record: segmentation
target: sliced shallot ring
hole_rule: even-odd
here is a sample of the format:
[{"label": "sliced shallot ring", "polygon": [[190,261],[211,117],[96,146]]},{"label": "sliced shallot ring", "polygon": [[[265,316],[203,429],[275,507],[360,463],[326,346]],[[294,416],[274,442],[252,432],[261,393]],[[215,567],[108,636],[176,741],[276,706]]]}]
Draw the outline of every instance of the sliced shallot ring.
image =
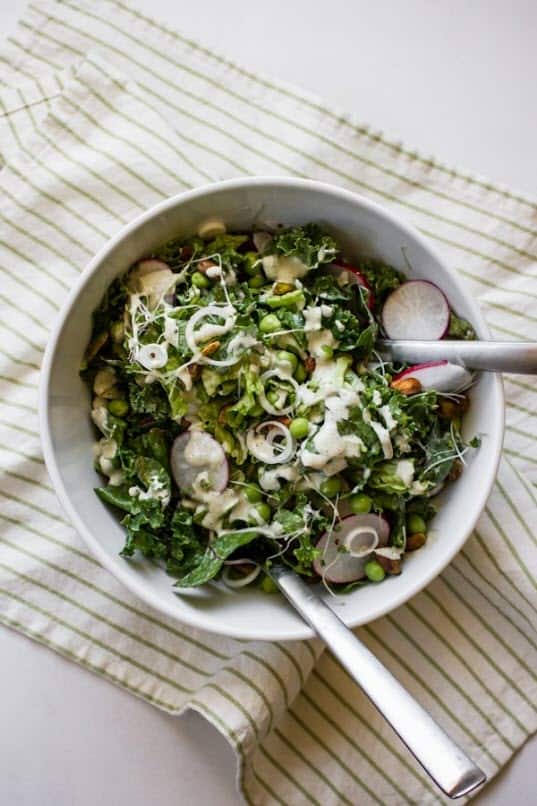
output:
[{"label": "sliced shallot ring", "polygon": [[[263,389],[258,395],[259,401],[264,410],[271,414],[278,416],[286,415],[292,411],[293,405],[278,409],[269,402]],[[260,381],[263,383],[271,377],[277,377],[285,383],[289,383],[297,393],[298,389],[298,384],[294,378],[286,376],[279,369],[273,369],[263,373],[260,377]]]},{"label": "sliced shallot ring", "polygon": [[209,305],[200,309],[193,314],[188,321],[185,328],[185,339],[188,346],[192,353],[195,354],[199,352],[198,342],[195,336],[195,325],[201,320],[209,316],[215,316],[224,319],[234,315],[234,309],[228,305],[223,306]]},{"label": "sliced shallot ring", "polygon": [[261,565],[254,565],[254,569],[244,576],[236,578],[229,577],[232,569],[232,565],[227,565],[222,572],[222,580],[227,587],[234,589],[242,588],[248,585],[256,579],[261,571]]},{"label": "sliced shallot ring", "polygon": [[[358,527],[349,532],[344,539],[344,545],[351,556],[357,558],[366,556],[376,549],[379,543],[379,536],[377,530],[371,526],[364,526],[362,527]],[[357,549],[352,547],[355,539],[363,535],[368,535],[373,537],[367,544],[363,540],[363,545]]]},{"label": "sliced shallot ring", "polygon": [[[246,436],[246,444],[249,452],[253,456],[266,464],[283,464],[288,462],[293,455],[296,449],[296,442],[287,427],[278,421],[265,421],[254,427],[249,429]],[[272,451],[272,456],[268,457],[264,452],[258,450],[256,439],[258,432],[266,427],[270,427],[272,432],[265,439]],[[273,449],[273,443],[277,433],[283,436],[286,443],[285,448],[280,452],[276,454]]]}]

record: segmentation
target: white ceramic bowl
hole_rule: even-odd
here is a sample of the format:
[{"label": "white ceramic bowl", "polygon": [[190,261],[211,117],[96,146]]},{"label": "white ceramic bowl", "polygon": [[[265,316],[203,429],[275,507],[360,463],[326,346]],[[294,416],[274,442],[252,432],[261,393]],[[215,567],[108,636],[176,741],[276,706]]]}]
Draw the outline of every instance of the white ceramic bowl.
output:
[{"label": "white ceramic bowl", "polygon": [[[332,232],[348,255],[371,255],[407,272],[402,250],[404,246],[414,277],[429,278],[442,288],[456,312],[472,321],[481,339],[490,336],[477,306],[460,282],[418,232],[372,202],[351,192],[315,182],[286,178],[257,178],[226,181],[178,195],[157,205],[122,229],[94,258],[83,273],[62,310],[48,344],[42,370],[40,396],[41,433],[46,463],[60,500],[74,526],[101,563],[141,599],[164,614],[201,629],[245,639],[278,640],[309,638],[314,633],[280,596],[248,589],[236,592],[211,585],[187,595],[174,592],[172,579],[148,560],[127,561],[118,556],[125,535],[113,513],[94,495],[93,488],[103,482],[93,469],[92,447],[96,437],[89,418],[89,392],[78,376],[78,368],[91,332],[91,315],[112,280],[153,248],[178,234],[191,234],[207,217],[218,216],[233,230],[279,223],[294,225],[316,220]],[[504,411],[502,384],[497,376],[485,372],[472,392],[472,405],[464,423],[466,435],[483,434],[482,444],[460,480],[438,499],[440,510],[425,548],[407,557],[402,574],[377,586],[371,585],[341,598],[338,612],[351,627],[372,621],[407,601],[437,576],[464,544],[483,508],[495,477],[502,444]]]}]

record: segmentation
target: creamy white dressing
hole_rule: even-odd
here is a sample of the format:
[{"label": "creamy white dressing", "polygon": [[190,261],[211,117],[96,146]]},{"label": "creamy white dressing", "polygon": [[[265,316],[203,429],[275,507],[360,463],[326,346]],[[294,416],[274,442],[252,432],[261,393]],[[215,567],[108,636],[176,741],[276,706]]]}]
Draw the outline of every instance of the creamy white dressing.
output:
[{"label": "creamy white dressing", "polygon": [[294,465],[289,464],[276,467],[272,469],[260,469],[259,474],[259,483],[262,489],[267,492],[280,490],[280,485],[279,479],[284,479],[288,481],[293,482],[297,480],[299,476],[298,468]]},{"label": "creamy white dressing", "polygon": [[220,493],[214,492],[209,493],[205,499],[208,506],[207,512],[202,520],[202,525],[206,528],[213,530],[217,530],[222,528],[222,522],[226,514],[233,510],[238,501],[238,496],[231,490],[227,489]]},{"label": "creamy white dressing", "polygon": [[[359,405],[360,401],[358,394],[353,389],[341,388],[338,392],[325,400],[325,420],[311,441],[313,450],[303,447],[301,456],[303,466],[319,470],[325,469],[328,464],[334,460],[338,460],[336,467],[343,470],[342,460],[359,457],[365,448],[363,441],[355,434],[341,435],[338,428],[338,423],[348,418],[350,406]],[[331,474],[337,471],[332,464]]]},{"label": "creamy white dressing", "polygon": [[397,422],[394,418],[390,408],[388,405],[384,405],[379,409],[380,413],[384,420],[388,430],[391,430],[397,427]]},{"label": "creamy white dressing", "polygon": [[323,472],[325,476],[330,477],[339,473],[344,470],[347,466],[347,462],[345,458],[341,457],[336,457],[328,461],[323,468]]},{"label": "creamy white dressing", "polygon": [[330,318],[332,316],[333,312],[333,307],[326,304],[323,304],[319,307],[321,307],[321,312],[322,316],[326,318]]},{"label": "creamy white dressing", "polygon": [[321,306],[310,306],[305,308],[302,312],[305,320],[304,331],[308,333],[314,332],[320,330],[322,325],[322,310]]},{"label": "creamy white dressing", "polygon": [[333,349],[337,347],[338,343],[335,339],[331,331],[327,329],[321,329],[323,330],[307,333],[308,351],[316,358],[323,358],[325,354],[322,347],[329,347]]},{"label": "creamy white dressing", "polygon": [[231,354],[236,354],[242,351],[244,351],[254,346],[258,343],[256,337],[250,334],[242,332],[240,332],[231,338],[228,344],[228,352]]},{"label": "creamy white dressing", "polygon": [[[231,331],[235,324],[236,320],[236,310],[231,306],[227,306],[219,307],[215,305],[210,305],[197,311],[189,320],[185,329],[185,338],[189,346],[193,353],[197,353],[199,344],[205,342],[212,341]],[[214,316],[223,320],[223,324],[218,324],[206,322],[197,329],[194,328],[200,321],[209,316]]]},{"label": "creamy white dressing", "polygon": [[428,484],[418,481],[414,481],[410,488],[410,494],[416,496],[425,494],[428,490]]},{"label": "creamy white dressing", "polygon": [[137,485],[130,487],[128,492],[130,497],[135,497],[142,501],[147,500],[159,500],[164,509],[169,504],[170,498],[170,493],[165,483],[159,479],[156,475],[152,475],[149,480],[149,484],[146,490],[144,490]]},{"label": "creamy white dressing", "polygon": [[118,451],[118,447],[117,442],[113,439],[101,439],[97,444],[96,448],[97,450],[97,455],[106,459],[112,459],[116,457]]},{"label": "creamy white dressing", "polygon": [[214,279],[218,278],[222,276],[222,268],[219,266],[210,266],[206,271],[206,276],[210,278],[210,279]]},{"label": "creamy white dressing", "polygon": [[101,456],[98,463],[100,469],[104,474],[108,476],[112,473],[114,469],[114,465],[111,459]]},{"label": "creamy white dressing", "polygon": [[175,371],[175,375],[182,383],[186,391],[191,391],[193,383],[192,377],[189,371],[188,366],[184,366]]},{"label": "creamy white dressing", "polygon": [[265,274],[268,279],[278,282],[285,283],[294,284],[295,279],[302,277],[309,271],[309,267],[296,257],[291,257],[272,255],[262,258],[262,263]]},{"label": "creamy white dressing", "polygon": [[197,343],[201,343],[207,341],[216,339],[218,337],[227,333],[232,329],[235,320],[234,317],[229,317],[222,325],[211,323],[206,323],[194,332],[194,338]]},{"label": "creamy white dressing", "polygon": [[105,433],[107,428],[108,415],[108,411],[106,407],[102,406],[92,408],[91,415],[93,421],[102,433]]},{"label": "creamy white dressing", "polygon": [[223,458],[223,450],[218,442],[201,430],[195,429],[190,429],[190,439],[189,439],[184,450],[184,457],[186,462],[193,467],[216,467],[222,464]]},{"label": "creamy white dressing", "polygon": [[230,523],[236,521],[240,521],[248,523],[252,521],[252,520],[259,524],[265,523],[260,516],[254,504],[252,504],[247,500],[246,496],[241,494],[237,503],[230,512],[229,519]]},{"label": "creamy white dressing", "polygon": [[179,334],[177,320],[169,316],[165,316],[163,334],[164,332],[164,338],[167,343],[176,348],[177,348],[178,344]]},{"label": "creamy white dressing", "polygon": [[382,405],[382,397],[379,391],[375,389],[373,393],[372,400],[373,404],[378,407]]},{"label": "creamy white dressing", "polygon": [[109,484],[112,486],[119,486],[123,483],[125,479],[123,471],[121,469],[117,469],[112,471],[109,477]]},{"label": "creamy white dressing", "polygon": [[401,454],[407,453],[411,450],[411,446],[407,434],[400,434],[395,435],[394,440],[395,445],[398,450]]},{"label": "creamy white dressing", "polygon": [[[382,446],[384,458],[389,459],[393,458],[393,448],[390,436],[389,431],[379,423],[371,419],[368,423],[377,436]],[[365,422],[365,415],[364,420]]]},{"label": "creamy white dressing", "polygon": [[396,469],[396,475],[402,480],[406,487],[410,487],[412,485],[414,474],[414,464],[412,460],[401,460],[397,462]]}]

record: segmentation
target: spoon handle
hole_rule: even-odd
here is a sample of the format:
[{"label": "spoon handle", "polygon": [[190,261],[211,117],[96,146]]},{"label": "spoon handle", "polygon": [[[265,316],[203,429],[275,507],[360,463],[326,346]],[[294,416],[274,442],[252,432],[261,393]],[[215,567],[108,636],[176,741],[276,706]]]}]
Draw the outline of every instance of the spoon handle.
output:
[{"label": "spoon handle", "polygon": [[537,374],[537,343],[527,342],[514,342],[447,340],[432,341],[410,340],[378,340],[377,348],[392,359],[412,363],[424,363],[430,361],[447,360],[464,366],[470,369],[498,372],[507,372],[525,374]]},{"label": "spoon handle", "polygon": [[270,570],[271,576],[286,597],[306,621],[317,633],[353,679],[361,688],[389,723],[425,770],[442,790],[452,799],[467,794],[486,780],[486,776],[418,703],[412,698],[410,694],[351,631],[328,605],[296,574],[284,564],[274,564]]}]

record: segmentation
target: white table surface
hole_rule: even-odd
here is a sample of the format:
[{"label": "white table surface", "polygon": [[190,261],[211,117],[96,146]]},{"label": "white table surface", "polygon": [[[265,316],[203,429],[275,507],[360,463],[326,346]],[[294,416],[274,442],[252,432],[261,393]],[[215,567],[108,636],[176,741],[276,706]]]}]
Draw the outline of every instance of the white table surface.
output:
[{"label": "white table surface", "polygon": [[[292,0],[261,4],[246,0],[206,0],[196,3],[172,0],[137,0],[147,13],[200,38],[245,64],[323,94],[339,106],[357,112],[362,119],[426,153],[536,195],[537,189],[535,77],[537,73],[537,4],[532,0],[452,0],[435,4],[427,0]],[[240,803],[234,787],[235,765],[230,747],[200,717],[191,714],[178,719],[166,715],[24,637],[0,627],[0,803],[12,806],[135,806],[177,806],[188,803],[230,806]],[[494,806],[535,804],[537,742],[535,738],[474,802]],[[0,35],[9,32],[26,3],[0,0]]]}]

